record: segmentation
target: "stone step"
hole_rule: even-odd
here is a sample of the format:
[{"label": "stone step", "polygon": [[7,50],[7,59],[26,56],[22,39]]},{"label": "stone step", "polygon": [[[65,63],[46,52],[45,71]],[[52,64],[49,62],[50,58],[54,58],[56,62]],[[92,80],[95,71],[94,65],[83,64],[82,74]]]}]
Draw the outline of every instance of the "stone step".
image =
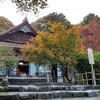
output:
[{"label": "stone step", "polygon": [[8,78],[9,84],[8,86],[0,86],[0,100],[37,100],[35,99],[40,100],[56,99],[59,98],[73,98],[82,97],[80,98],[89,97],[100,97],[100,85],[95,86],[91,85],[86,86],[80,85],[73,85],[66,83],[68,84],[60,83],[48,83],[46,79],[47,78],[40,78],[24,77],[26,78],[22,77],[10,77]]},{"label": "stone step", "polygon": [[34,77],[36,78],[30,77],[7,77],[9,78],[4,77],[0,77],[0,81],[3,81],[1,80],[5,78],[8,79],[9,85],[28,85],[32,84],[37,83],[37,84],[42,82],[45,83],[47,82],[47,78],[45,77]]},{"label": "stone step", "polygon": [[54,85],[44,86],[30,85],[25,86],[21,85],[10,85],[8,86],[2,87],[1,85],[0,90],[0,92],[39,92],[54,91],[58,91],[59,90],[64,91],[62,90],[71,91],[80,91],[93,90],[97,90],[98,89],[99,91],[100,87],[100,86],[94,86],[90,85],[92,86],[88,86],[74,85],[69,86],[71,85]]},{"label": "stone step", "polygon": [[99,97],[100,95],[100,90],[88,90],[86,91],[53,91],[49,92],[51,91],[47,92],[6,92],[8,93],[2,92],[0,94],[0,100],[34,100],[39,99],[37,100],[41,99],[40,100],[42,99],[45,100],[57,98],[71,98],[82,97],[80,98],[89,97]]},{"label": "stone step", "polygon": [[10,85],[30,85],[31,84],[43,82],[43,83],[47,82],[47,79],[45,78],[33,78],[35,79],[31,78],[9,78],[8,81]]}]

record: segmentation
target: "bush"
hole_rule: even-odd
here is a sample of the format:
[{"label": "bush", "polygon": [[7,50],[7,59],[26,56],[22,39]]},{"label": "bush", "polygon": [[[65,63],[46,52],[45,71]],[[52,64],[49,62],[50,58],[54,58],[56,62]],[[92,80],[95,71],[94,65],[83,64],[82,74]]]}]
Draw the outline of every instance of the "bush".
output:
[{"label": "bush", "polygon": [[[77,60],[76,70],[80,73],[84,73],[85,71],[90,72],[91,70],[91,65],[89,64],[88,55],[86,54],[82,56]],[[94,52],[94,60],[95,64],[93,66],[96,73],[100,73],[100,52]]]}]

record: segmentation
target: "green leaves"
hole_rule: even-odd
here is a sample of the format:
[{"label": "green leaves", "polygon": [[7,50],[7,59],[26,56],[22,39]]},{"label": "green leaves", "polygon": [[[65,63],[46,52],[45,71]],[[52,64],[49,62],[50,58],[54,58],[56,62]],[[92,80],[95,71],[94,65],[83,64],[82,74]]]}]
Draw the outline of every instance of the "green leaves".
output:
[{"label": "green leaves", "polygon": [[13,52],[13,48],[3,46],[1,47],[0,48],[0,70],[3,70],[7,68],[12,68],[17,66],[17,63],[18,59],[15,55],[14,50]]},{"label": "green leaves", "polygon": [[50,28],[48,24],[48,21],[53,22],[51,23],[56,24],[60,22],[61,24],[62,22],[62,26],[63,24],[66,29],[67,29],[71,27],[72,27],[71,23],[67,20],[63,14],[61,13],[59,13],[59,14],[54,12],[49,14],[48,15],[43,17],[39,19],[33,23],[32,24],[33,27],[38,31],[48,31],[52,33],[52,30],[51,32]]},{"label": "green leaves", "polygon": [[[86,54],[84,55],[79,58],[78,59],[77,65],[76,68],[79,73],[84,73],[85,71],[90,72],[91,70],[91,65],[89,64],[88,55]],[[100,73],[100,52],[94,52],[94,60],[95,64],[93,65],[94,67],[94,69],[96,73]]]},{"label": "green leaves", "polygon": [[90,13],[85,17],[84,18],[84,19],[82,23],[84,25],[90,24],[89,23],[93,18],[95,15],[96,14]]},{"label": "green leaves", "polygon": [[34,14],[37,14],[39,11],[39,9],[43,9],[47,7],[47,0],[12,0],[12,2],[16,4],[18,8],[19,11],[26,12],[34,12]]},{"label": "green leaves", "polygon": [[0,32],[2,32],[8,29],[9,29],[14,26],[13,23],[4,17],[1,17],[0,15]]},{"label": "green leaves", "polygon": [[[3,46],[1,47],[0,48],[0,60],[7,60],[12,59],[12,58],[14,55],[14,53],[13,48]],[[8,59],[8,58],[9,58],[10,59]]]}]

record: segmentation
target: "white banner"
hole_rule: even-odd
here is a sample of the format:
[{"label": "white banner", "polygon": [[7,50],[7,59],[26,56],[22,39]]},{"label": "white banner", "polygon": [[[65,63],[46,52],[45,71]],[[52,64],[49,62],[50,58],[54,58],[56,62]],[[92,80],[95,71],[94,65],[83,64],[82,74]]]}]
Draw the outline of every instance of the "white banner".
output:
[{"label": "white banner", "polygon": [[94,61],[93,52],[91,48],[88,48],[88,54],[89,64],[94,64]]}]

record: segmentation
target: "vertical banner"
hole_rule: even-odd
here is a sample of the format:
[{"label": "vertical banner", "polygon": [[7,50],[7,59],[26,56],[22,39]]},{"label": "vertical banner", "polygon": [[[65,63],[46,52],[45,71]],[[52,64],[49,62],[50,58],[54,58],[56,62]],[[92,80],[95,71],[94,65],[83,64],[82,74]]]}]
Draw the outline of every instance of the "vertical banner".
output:
[{"label": "vertical banner", "polygon": [[91,48],[88,48],[88,54],[89,64],[94,64],[94,61],[93,52]]}]

